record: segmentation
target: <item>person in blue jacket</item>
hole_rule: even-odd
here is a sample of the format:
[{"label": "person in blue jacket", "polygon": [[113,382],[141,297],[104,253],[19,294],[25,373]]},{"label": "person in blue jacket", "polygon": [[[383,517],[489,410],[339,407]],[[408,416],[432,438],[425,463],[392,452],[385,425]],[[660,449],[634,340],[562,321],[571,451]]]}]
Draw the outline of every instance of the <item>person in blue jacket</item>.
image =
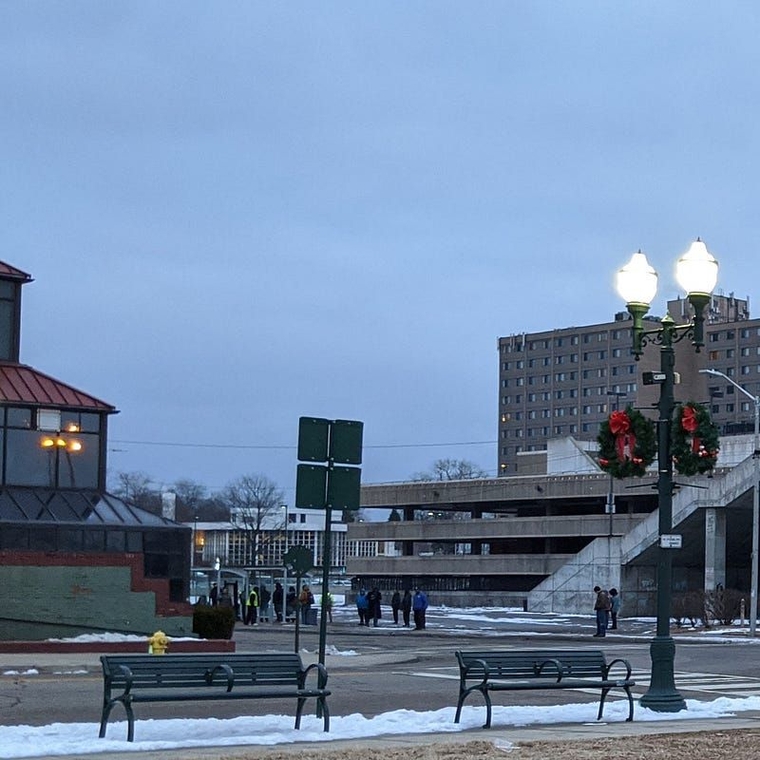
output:
[{"label": "person in blue jacket", "polygon": [[412,601],[412,607],[415,626],[414,630],[424,630],[426,625],[426,610],[428,606],[428,599],[425,593],[420,589],[416,589]]}]

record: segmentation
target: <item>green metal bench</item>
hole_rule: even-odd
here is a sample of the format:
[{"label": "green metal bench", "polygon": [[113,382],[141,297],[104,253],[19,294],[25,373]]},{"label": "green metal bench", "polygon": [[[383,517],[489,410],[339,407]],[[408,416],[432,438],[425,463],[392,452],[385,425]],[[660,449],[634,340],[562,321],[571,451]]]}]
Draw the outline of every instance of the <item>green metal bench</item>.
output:
[{"label": "green metal bench", "polygon": [[[287,653],[265,654],[215,654],[109,655],[101,656],[104,680],[103,703],[99,737],[104,738],[110,713],[118,702],[124,706],[128,722],[128,742],[134,740],[134,721],[133,704],[141,702],[156,702],[241,699],[270,699],[295,698],[297,702],[295,728],[299,729],[304,704],[309,697],[317,699],[317,714],[323,717],[324,732],[329,731],[329,713],[326,698],[330,693],[326,688],[328,675],[323,665],[316,663],[304,668],[299,655]],[[307,677],[314,670],[316,682],[310,687],[306,685]]]},{"label": "green metal bench", "polygon": [[[620,688],[625,692],[629,705],[628,721],[632,721],[634,710],[633,699],[630,689],[636,683],[631,678],[631,667],[627,660],[617,659],[607,664],[604,652],[600,650],[547,650],[455,651],[460,669],[460,683],[455,722],[459,722],[464,701],[473,692],[481,693],[486,703],[487,715],[483,728],[490,728],[492,714],[491,693],[497,691],[570,689],[600,689],[601,695],[597,719],[601,719],[607,694],[614,688]],[[614,666],[620,673],[619,678],[610,673]]]}]

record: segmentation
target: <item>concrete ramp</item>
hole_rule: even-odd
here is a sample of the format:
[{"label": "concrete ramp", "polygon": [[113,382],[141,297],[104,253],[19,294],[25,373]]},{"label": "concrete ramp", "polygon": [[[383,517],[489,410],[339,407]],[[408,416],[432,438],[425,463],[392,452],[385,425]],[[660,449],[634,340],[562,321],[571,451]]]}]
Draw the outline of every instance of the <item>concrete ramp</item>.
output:
[{"label": "concrete ramp", "polygon": [[[598,585],[607,588],[620,587],[622,567],[635,559],[643,552],[657,543],[659,534],[659,513],[657,509],[621,537],[598,537],[528,593],[528,610],[542,612],[566,612],[574,610],[580,613],[590,612],[593,586]],[[673,531],[697,510],[706,507],[727,507],[753,488],[754,461],[749,457],[736,466],[712,477],[677,478],[684,485],[675,494],[673,500]],[[689,488],[690,483],[708,488]]]}]

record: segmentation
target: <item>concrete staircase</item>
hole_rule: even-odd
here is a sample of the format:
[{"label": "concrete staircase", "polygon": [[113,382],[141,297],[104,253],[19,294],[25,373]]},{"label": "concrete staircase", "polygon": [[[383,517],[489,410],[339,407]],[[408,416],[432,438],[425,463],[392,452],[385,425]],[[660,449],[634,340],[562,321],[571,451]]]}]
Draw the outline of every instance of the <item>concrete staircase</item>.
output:
[{"label": "concrete staircase", "polygon": [[[637,524],[623,537],[597,537],[580,552],[528,593],[528,610],[544,612],[567,612],[572,609],[581,614],[588,614],[593,586],[598,585],[607,588],[620,587],[622,567],[636,558],[644,551],[657,543],[659,535],[659,514],[657,509]],[[707,485],[707,489],[683,487],[673,496],[673,532],[678,533],[678,526],[701,507],[727,507],[753,487],[754,466],[753,459],[749,457],[734,467],[721,472],[710,479],[677,477],[680,483],[703,486]]]}]

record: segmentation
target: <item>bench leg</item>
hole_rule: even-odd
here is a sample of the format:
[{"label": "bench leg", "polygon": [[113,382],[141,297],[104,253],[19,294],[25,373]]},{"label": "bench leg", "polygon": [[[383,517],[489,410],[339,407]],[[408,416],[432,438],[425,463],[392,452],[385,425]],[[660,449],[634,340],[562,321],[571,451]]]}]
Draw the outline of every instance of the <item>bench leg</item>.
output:
[{"label": "bench leg", "polygon": [[483,693],[486,702],[486,706],[487,712],[486,722],[483,726],[483,728],[491,728],[492,710],[492,705],[489,691],[486,689]]},{"label": "bench leg", "polygon": [[[629,705],[629,713],[626,722],[633,722],[634,707],[633,698],[629,686],[624,686],[623,688],[627,697]],[[602,718],[605,701],[607,695],[611,687],[603,688],[600,701],[597,720],[601,720]]]},{"label": "bench leg", "polygon": [[106,728],[110,713],[113,707],[113,702],[104,704],[101,716],[100,729],[99,734],[99,738],[104,738],[106,734]]},{"label": "bench leg", "polygon": [[111,701],[104,705],[102,712],[99,733],[99,738],[104,738],[106,734],[107,723],[111,712],[116,702],[121,702],[124,706],[128,723],[128,729],[127,740],[131,742],[134,740],[134,715],[130,699],[117,699]]},{"label": "bench leg", "polygon": [[602,688],[601,692],[601,696],[600,700],[598,713],[597,720],[601,720],[602,718],[605,700],[608,693],[610,689],[608,688]]},{"label": "bench leg", "polygon": [[297,708],[295,722],[295,729],[300,729],[301,718],[304,705],[306,701],[306,697],[297,697]]},{"label": "bench leg", "polygon": [[624,689],[628,699],[629,705],[629,715],[625,722],[632,722],[634,714],[634,704],[632,695],[629,686],[625,686]]},{"label": "bench leg", "polygon": [[325,697],[318,697],[318,704],[321,708],[321,713],[323,717],[323,727],[324,732],[329,732],[330,720],[329,711]]},{"label": "bench leg", "polygon": [[487,688],[483,688],[479,686],[460,691],[454,722],[459,723],[464,702],[467,696],[474,691],[482,692],[486,706],[487,713],[486,718],[486,722],[483,726],[483,728],[490,728],[492,709],[490,695]]}]

